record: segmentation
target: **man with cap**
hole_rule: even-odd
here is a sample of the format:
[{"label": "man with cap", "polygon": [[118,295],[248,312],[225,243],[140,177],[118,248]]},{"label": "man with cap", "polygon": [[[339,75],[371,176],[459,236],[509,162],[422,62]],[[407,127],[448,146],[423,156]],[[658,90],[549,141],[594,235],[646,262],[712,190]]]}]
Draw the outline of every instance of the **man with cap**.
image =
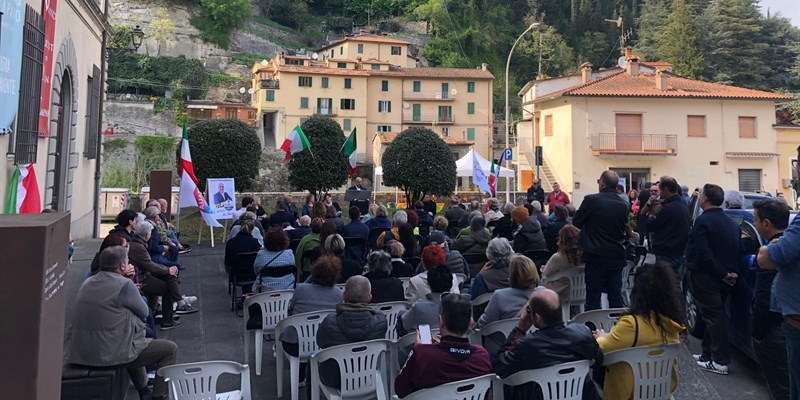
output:
[{"label": "man with cap", "polygon": [[[459,251],[455,250],[450,250],[446,236],[441,231],[435,231],[430,234],[428,238],[430,245],[437,245],[441,247],[446,255],[446,259],[444,264],[453,274],[458,273],[462,273],[469,277],[469,269],[468,265]],[[417,273],[422,272],[422,265],[420,264],[417,269]]]}]

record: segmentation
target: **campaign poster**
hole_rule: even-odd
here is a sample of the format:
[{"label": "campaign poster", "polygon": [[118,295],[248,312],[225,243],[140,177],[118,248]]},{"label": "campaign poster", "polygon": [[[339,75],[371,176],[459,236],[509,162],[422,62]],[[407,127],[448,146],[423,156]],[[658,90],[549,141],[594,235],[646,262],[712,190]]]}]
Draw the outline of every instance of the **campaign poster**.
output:
[{"label": "campaign poster", "polygon": [[210,204],[214,218],[218,220],[225,219],[235,219],[236,207],[235,187],[233,178],[208,178],[207,183],[208,203]]}]

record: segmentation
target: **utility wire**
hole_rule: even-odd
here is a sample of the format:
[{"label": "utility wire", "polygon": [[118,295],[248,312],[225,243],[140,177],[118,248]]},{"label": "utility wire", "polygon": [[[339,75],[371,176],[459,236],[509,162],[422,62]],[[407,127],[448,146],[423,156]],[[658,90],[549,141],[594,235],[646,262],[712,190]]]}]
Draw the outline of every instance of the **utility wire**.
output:
[{"label": "utility wire", "polygon": [[461,43],[458,33],[455,29],[456,24],[447,6],[446,0],[440,0],[440,4],[445,11],[451,23],[451,31],[455,34],[455,38],[464,59],[468,62],[469,60]]}]

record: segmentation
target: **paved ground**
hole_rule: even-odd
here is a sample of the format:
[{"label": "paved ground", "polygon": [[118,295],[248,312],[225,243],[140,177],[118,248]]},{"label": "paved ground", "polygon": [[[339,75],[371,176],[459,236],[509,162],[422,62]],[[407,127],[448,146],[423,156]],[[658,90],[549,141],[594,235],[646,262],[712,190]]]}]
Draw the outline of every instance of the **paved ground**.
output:
[{"label": "paved ground", "polygon": [[[243,319],[230,312],[230,299],[227,293],[227,280],[223,264],[224,247],[219,244],[214,248],[206,245],[196,245],[193,252],[181,256],[181,265],[187,268],[181,273],[181,286],[184,294],[197,296],[200,312],[182,317],[182,325],[174,330],[159,333],[159,337],[175,341],[179,346],[178,362],[189,362],[215,360],[228,360],[244,362],[243,345]],[[675,399],[731,399],[755,400],[768,399],[765,384],[760,377],[756,366],[740,353],[736,352],[731,375],[726,377],[702,372],[695,366],[688,349],[683,346],[679,362],[680,383]],[[76,253],[68,274],[67,331],[71,320],[72,303],[92,258],[100,244],[100,240],[85,240],[76,243]],[[266,342],[264,348],[262,376],[255,376],[254,357],[250,356],[252,393],[254,399],[277,399],[275,365],[271,350],[272,342]],[[220,390],[239,382],[237,378],[220,381]],[[288,365],[284,384],[284,399],[289,399]],[[692,338],[688,346],[696,351],[700,344]],[[301,399],[305,399],[305,393],[301,390]],[[128,399],[135,399],[135,395],[129,395]]]}]

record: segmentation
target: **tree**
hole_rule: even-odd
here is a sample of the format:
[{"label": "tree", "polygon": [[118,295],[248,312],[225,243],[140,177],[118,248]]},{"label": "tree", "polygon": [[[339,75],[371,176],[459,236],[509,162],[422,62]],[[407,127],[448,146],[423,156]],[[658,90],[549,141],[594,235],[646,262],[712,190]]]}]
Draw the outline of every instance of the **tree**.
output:
[{"label": "tree", "polygon": [[345,139],[342,129],[336,121],[327,117],[319,116],[313,116],[300,126],[311,144],[311,149],[303,151],[294,155],[288,164],[289,172],[289,182],[293,188],[313,193],[316,199],[320,199],[322,194],[332,189],[339,188],[346,183],[350,168],[347,158],[341,151]]},{"label": "tree", "polygon": [[452,194],[456,184],[456,166],[450,149],[438,135],[429,129],[425,128],[411,127],[401,133],[391,142],[382,156],[383,176],[385,185],[399,187],[404,191],[410,205],[421,199],[424,194],[429,194],[446,196]]},{"label": "tree", "polygon": [[203,12],[199,16],[190,18],[190,23],[201,32],[201,36],[204,40],[215,44],[223,48],[227,48],[232,31],[243,26],[246,20],[250,17],[251,7],[251,0],[198,0]]},{"label": "tree", "polygon": [[657,35],[659,53],[663,59],[673,64],[674,72],[680,75],[696,79],[701,77],[704,64],[704,55],[700,46],[699,31],[695,13],[691,5],[685,0],[674,0],[671,13],[667,19],[667,23],[662,33]]},{"label": "tree", "polygon": [[[219,119],[217,120],[202,120],[195,123],[190,127],[188,133],[193,165],[198,182],[198,186],[201,191],[205,189],[206,179],[211,178],[234,178],[238,191],[249,191],[255,189],[255,180],[259,172],[259,160],[261,156],[261,144],[253,128],[236,119]],[[177,149],[178,160],[180,158],[180,144]]]},{"label": "tree", "polygon": [[761,27],[758,23],[761,15],[757,7],[757,0],[715,0],[707,10],[711,26],[709,34],[710,43],[712,47],[708,55],[709,61],[706,76],[714,81],[748,87],[765,88],[765,79],[770,69],[762,57],[769,46],[765,43],[758,41]]},{"label": "tree", "polygon": [[658,61],[662,60],[658,38],[659,34],[667,23],[668,18],[670,14],[669,0],[646,0],[642,6],[641,13],[637,21],[637,39],[635,49],[637,54],[649,61]]},{"label": "tree", "polygon": [[768,46],[762,57],[769,67],[766,79],[767,88],[776,89],[781,89],[793,91],[800,91],[800,74],[793,73],[793,69],[800,59],[800,29],[791,25],[790,19],[777,15],[772,15],[760,19],[759,23],[762,28],[761,39]]}]

